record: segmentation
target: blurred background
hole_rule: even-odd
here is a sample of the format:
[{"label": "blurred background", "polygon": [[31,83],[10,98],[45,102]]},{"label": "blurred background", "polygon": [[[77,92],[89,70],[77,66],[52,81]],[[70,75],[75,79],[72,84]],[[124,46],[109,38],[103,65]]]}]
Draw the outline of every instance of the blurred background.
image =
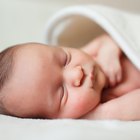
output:
[{"label": "blurred background", "polygon": [[46,24],[50,17],[54,14],[61,9],[66,7],[69,6],[80,4],[100,4],[118,8],[124,10],[139,14],[140,14],[140,1],[138,0],[0,0],[0,49],[19,43],[30,42],[43,42],[44,36],[44,32]]}]

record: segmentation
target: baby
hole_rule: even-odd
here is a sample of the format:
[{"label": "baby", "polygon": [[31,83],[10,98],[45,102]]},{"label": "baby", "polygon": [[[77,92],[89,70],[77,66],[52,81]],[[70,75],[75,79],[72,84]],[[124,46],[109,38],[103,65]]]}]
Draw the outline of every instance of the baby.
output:
[{"label": "baby", "polygon": [[106,34],[95,39],[81,49],[61,47],[50,47],[46,45],[37,43],[29,43],[17,45],[7,49],[0,53],[0,113],[19,117],[30,118],[72,118],[95,119],[109,119],[132,120],[140,120],[140,112],[139,108],[140,104],[140,73],[127,58],[122,52],[116,43]]}]

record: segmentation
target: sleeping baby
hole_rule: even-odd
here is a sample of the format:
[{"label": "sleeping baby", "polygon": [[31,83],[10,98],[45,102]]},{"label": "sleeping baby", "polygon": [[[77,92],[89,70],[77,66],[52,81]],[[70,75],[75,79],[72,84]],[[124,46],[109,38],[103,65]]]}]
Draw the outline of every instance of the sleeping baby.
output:
[{"label": "sleeping baby", "polygon": [[122,52],[113,39],[108,34],[103,34],[95,39],[85,46],[80,49],[64,47],[49,47],[48,45],[36,43],[29,43],[16,45],[5,50],[0,53],[0,112],[3,114],[26,118],[48,118],[52,119],[61,118],[70,118],[93,119],[108,119],[131,120],[140,120],[140,112],[139,108],[140,104],[140,73]]}]

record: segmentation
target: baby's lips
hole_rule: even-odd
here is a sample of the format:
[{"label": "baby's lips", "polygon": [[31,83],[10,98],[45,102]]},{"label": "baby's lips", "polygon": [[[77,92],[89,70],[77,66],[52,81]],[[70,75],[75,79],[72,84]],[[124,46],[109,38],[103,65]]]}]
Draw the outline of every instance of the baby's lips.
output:
[{"label": "baby's lips", "polygon": [[96,70],[96,65],[93,64],[93,63],[89,63],[83,66],[83,67],[85,75],[85,79],[84,82],[85,86],[89,88],[93,88],[94,86],[95,81],[96,77],[96,73],[97,69]]},{"label": "baby's lips", "polygon": [[93,82],[95,78],[95,68],[94,66],[91,72],[90,72],[89,76]]},{"label": "baby's lips", "polygon": [[93,88],[93,82],[90,76],[89,75],[87,76],[86,77],[84,84],[86,88]]},{"label": "baby's lips", "polygon": [[96,75],[95,70],[91,71],[86,77],[85,82],[86,87],[91,88],[93,88],[94,87]]}]

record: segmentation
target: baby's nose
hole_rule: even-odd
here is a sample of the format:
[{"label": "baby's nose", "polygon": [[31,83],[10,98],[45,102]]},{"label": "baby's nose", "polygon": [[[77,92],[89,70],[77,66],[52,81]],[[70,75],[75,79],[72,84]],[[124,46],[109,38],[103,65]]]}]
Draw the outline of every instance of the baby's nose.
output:
[{"label": "baby's nose", "polygon": [[77,66],[73,68],[68,70],[67,71],[65,78],[65,82],[73,86],[77,86],[77,87],[81,85],[84,78],[84,72],[82,67],[81,66]]},{"label": "baby's nose", "polygon": [[82,83],[83,77],[84,75],[83,70],[81,66],[77,66],[74,73],[75,75],[74,79],[73,80],[73,85],[76,86],[80,86]]}]

